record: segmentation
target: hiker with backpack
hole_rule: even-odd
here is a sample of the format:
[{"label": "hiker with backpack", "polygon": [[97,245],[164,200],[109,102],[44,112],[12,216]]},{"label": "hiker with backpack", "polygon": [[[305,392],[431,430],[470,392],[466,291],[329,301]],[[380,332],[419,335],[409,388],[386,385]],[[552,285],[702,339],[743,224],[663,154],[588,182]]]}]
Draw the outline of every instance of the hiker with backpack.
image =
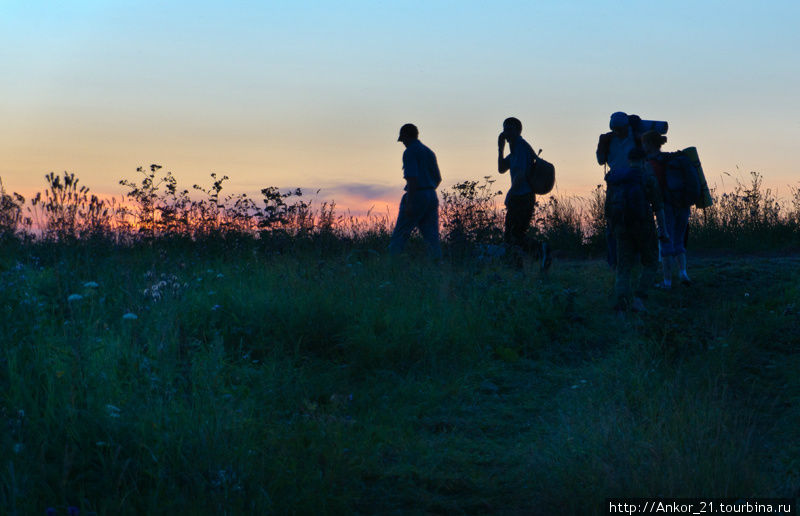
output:
[{"label": "hiker with backpack", "polygon": [[[541,268],[546,271],[552,262],[547,242],[538,243],[526,236],[534,213],[535,203],[535,194],[529,182],[533,167],[537,157],[529,143],[521,136],[522,124],[517,118],[510,117],[503,121],[503,129],[498,138],[498,172],[502,174],[509,170],[511,185],[505,198],[506,213],[504,227],[504,241],[518,260],[516,264],[521,265],[520,251],[530,252],[541,257]],[[510,146],[509,156],[504,156],[506,141]]]},{"label": "hiker with backpack", "polygon": [[[643,150],[635,147],[629,151],[627,167],[617,166],[605,176],[607,185],[605,211],[607,224],[615,237],[617,263],[615,270],[615,301],[614,309],[619,313],[629,309],[635,312],[646,312],[643,301],[647,296],[647,289],[654,284],[658,274],[658,256],[656,239],[666,242],[668,238],[664,227],[663,201],[658,182],[644,162],[645,154]],[[642,267],[636,291],[631,293],[631,271],[638,260]],[[654,213],[658,222],[657,228],[654,222]]]},{"label": "hiker with backpack", "polygon": [[435,259],[441,258],[441,251],[439,233],[439,204],[436,188],[441,184],[441,176],[436,157],[433,151],[418,140],[419,131],[414,124],[406,124],[401,127],[398,139],[406,148],[402,156],[403,176],[406,181],[405,192],[401,200],[396,224],[390,239],[389,250],[392,255],[402,252],[412,231],[417,227],[428,247],[429,255]]},{"label": "hiker with backpack", "polygon": [[[598,164],[607,166],[606,175],[627,170],[629,166],[628,155],[635,148],[641,148],[641,142],[631,123],[634,120],[639,118],[634,115],[630,116],[623,112],[615,112],[610,116],[609,127],[611,131],[600,135],[596,152],[596,156]],[[616,267],[617,261],[615,236],[611,227],[607,226],[606,230],[607,242],[607,260],[612,269]]]},{"label": "hiker with backpack", "polygon": [[659,183],[663,196],[665,219],[665,228],[670,240],[662,244],[661,251],[663,274],[662,288],[670,289],[672,285],[673,271],[673,262],[678,266],[680,282],[688,287],[692,283],[688,275],[685,243],[691,206],[699,202],[702,197],[701,181],[696,167],[688,156],[683,151],[673,152],[662,152],[661,147],[667,141],[667,137],[654,131],[648,131],[642,135],[642,143],[648,159],[648,163]]}]

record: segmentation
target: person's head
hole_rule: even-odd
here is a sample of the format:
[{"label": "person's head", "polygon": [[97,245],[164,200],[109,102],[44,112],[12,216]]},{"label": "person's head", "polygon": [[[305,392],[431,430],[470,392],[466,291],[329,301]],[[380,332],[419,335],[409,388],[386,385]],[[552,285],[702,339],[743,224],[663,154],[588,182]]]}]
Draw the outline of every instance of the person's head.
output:
[{"label": "person's head", "polygon": [[510,117],[505,119],[503,123],[503,133],[506,137],[507,140],[512,141],[521,135],[522,129],[522,124],[520,120],[514,117]]},{"label": "person's head", "polygon": [[642,145],[646,154],[651,154],[659,152],[663,144],[667,142],[667,137],[655,131],[651,130],[646,132],[642,135]]},{"label": "person's head", "polygon": [[404,143],[406,146],[414,141],[418,139],[419,132],[417,128],[414,124],[408,123],[401,126],[399,134],[398,141]]},{"label": "person's head", "polygon": [[628,156],[629,166],[634,167],[641,166],[646,156],[645,151],[637,147],[635,147],[629,151]]},{"label": "person's head", "polygon": [[611,115],[610,119],[609,126],[612,132],[616,135],[622,138],[627,137],[629,129],[629,123],[627,114],[623,112],[616,112]]}]

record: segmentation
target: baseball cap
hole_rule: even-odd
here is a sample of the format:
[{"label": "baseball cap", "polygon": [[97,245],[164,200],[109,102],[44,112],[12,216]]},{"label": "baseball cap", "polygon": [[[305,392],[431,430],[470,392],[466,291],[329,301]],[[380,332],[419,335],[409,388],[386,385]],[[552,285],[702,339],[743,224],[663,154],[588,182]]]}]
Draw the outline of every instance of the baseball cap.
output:
[{"label": "baseball cap", "polygon": [[400,129],[399,135],[397,141],[401,141],[403,138],[407,138],[414,139],[418,138],[418,129],[414,124],[408,123],[403,125]]}]

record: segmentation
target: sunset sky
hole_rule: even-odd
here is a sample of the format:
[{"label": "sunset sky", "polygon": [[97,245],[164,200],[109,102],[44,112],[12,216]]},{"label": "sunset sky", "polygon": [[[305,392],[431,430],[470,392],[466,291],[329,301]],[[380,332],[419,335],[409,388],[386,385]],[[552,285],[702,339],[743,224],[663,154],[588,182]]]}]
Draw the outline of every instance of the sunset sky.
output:
[{"label": "sunset sky", "polygon": [[28,194],[43,187],[46,172],[72,171],[95,192],[119,195],[121,178],[135,178],[135,167],[157,163],[172,171],[181,185],[208,184],[209,173],[228,174],[227,193],[256,192],[265,186],[300,187],[355,210],[392,207],[402,193],[401,144],[396,142],[399,127],[408,121],[419,125],[421,140],[437,152],[445,186],[493,174],[503,189],[509,179],[496,174],[496,137],[506,116],[522,119],[524,136],[556,166],[559,193],[585,195],[603,178],[593,156],[599,134],[608,130],[609,114],[620,110],[671,123],[666,150],[696,145],[710,183],[733,182],[724,172],[745,177],[751,169],[763,173],[767,184],[788,196],[788,186],[798,186],[796,149],[800,141],[800,1],[783,1],[445,1],[150,1],[146,0],[49,2],[5,0],[0,5],[0,173],[5,189]]}]

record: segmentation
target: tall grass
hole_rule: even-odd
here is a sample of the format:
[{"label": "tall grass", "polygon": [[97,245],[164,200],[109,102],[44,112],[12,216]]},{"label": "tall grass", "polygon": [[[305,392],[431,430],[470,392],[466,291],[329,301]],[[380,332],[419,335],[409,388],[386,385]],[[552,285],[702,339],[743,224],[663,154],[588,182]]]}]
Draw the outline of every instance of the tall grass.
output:
[{"label": "tall grass", "polygon": [[599,306],[611,290],[602,263],[564,263],[545,278],[496,265],[480,269],[391,260],[370,253],[321,256],[304,251],[267,255],[244,249],[205,252],[177,247],[165,254],[159,246],[116,247],[106,256],[51,252],[63,243],[33,243],[14,255],[17,264],[0,275],[5,300],[0,305],[0,414],[7,429],[0,443],[0,505],[6,513],[29,514],[73,506],[99,514],[379,512],[506,513],[596,512],[607,496],[786,496],[799,488],[796,436],[797,359],[792,336],[799,331],[796,260],[709,264],[695,269],[697,290],[651,299],[652,317],[623,320]]},{"label": "tall grass", "polygon": [[[616,496],[797,496],[800,492],[796,334],[800,334],[800,281],[797,258],[710,258],[693,266],[693,289],[652,293],[648,315],[619,319],[610,308],[611,276],[599,261],[564,261],[545,275],[479,259],[474,251],[499,241],[502,216],[491,182],[463,184],[442,194],[442,216],[449,259],[440,264],[382,254],[392,224],[387,215],[362,219],[336,215],[333,205],[315,208],[294,193],[265,188],[258,202],[222,196],[223,176],[196,190],[206,198],[190,198],[160,168],[150,167],[121,205],[100,204],[72,178],[48,176],[48,189],[34,205],[2,191],[4,241],[0,249],[0,495],[0,511],[9,514],[66,514],[70,506],[86,514],[438,513],[451,514],[602,513],[604,498]],[[787,242],[762,237],[797,228],[797,202],[786,208],[756,181],[706,211],[709,223],[692,227],[692,240],[722,246],[737,235],[731,227],[750,228],[758,248],[787,249]],[[603,248],[602,188],[588,198],[544,200],[537,215],[536,230],[573,256],[590,256]]]}]

